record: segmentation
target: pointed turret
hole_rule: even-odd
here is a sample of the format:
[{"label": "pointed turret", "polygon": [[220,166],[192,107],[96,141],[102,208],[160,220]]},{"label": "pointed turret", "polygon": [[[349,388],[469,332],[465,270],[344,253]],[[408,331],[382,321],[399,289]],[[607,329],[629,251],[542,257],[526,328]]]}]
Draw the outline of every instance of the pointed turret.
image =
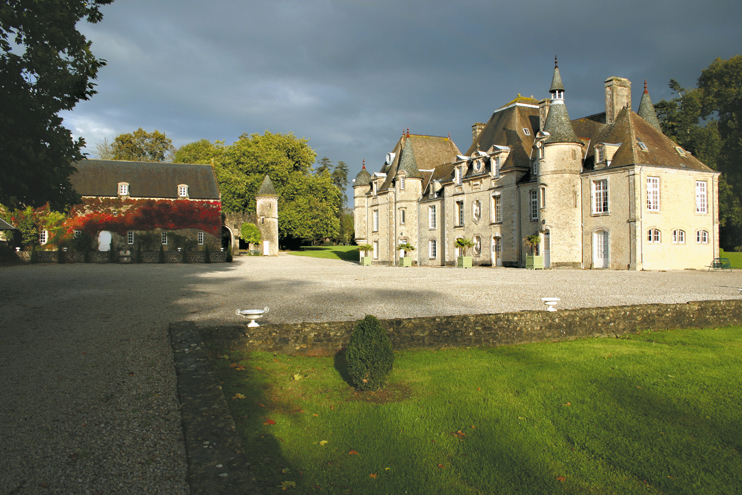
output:
[{"label": "pointed turret", "polygon": [[256,196],[277,196],[277,193],[268,175],[266,175],[262,184]]},{"label": "pointed turret", "polygon": [[557,57],[555,55],[555,66],[552,79],[551,86],[549,91],[552,95],[552,99],[564,99],[564,89],[559,70]]},{"label": "pointed turret", "polygon": [[646,78],[644,84],[644,91],[639,106],[637,114],[649,123],[653,127],[661,131],[660,123],[659,123],[654,106],[652,103],[648,91]]},{"label": "pointed turret", "polygon": [[419,178],[421,177],[419,169],[416,162],[412,144],[410,139],[407,139],[404,146],[402,155],[397,172],[404,172],[408,178]]},{"label": "pointed turret", "polygon": [[371,179],[371,175],[366,169],[365,164],[365,160],[364,158],[362,170],[357,174],[354,183],[354,187],[359,186],[366,186],[370,184]]}]

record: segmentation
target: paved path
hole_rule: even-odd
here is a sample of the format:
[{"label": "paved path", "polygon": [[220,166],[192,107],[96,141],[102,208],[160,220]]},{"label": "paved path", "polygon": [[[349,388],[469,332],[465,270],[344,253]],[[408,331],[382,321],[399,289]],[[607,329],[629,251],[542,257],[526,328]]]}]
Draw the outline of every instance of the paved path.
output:
[{"label": "paved path", "polygon": [[362,267],[354,263],[282,255],[277,258],[244,257],[231,264],[193,265],[33,265],[0,267],[0,436],[0,494],[77,493],[160,493],[167,494],[188,493],[186,464],[171,348],[167,334],[169,322],[187,320],[203,325],[235,324],[234,309],[271,307],[266,322],[353,320],[368,314],[389,318],[543,309],[540,297],[561,297],[560,308],[739,298],[742,272],[695,272],[533,271],[485,268],[481,269]]}]

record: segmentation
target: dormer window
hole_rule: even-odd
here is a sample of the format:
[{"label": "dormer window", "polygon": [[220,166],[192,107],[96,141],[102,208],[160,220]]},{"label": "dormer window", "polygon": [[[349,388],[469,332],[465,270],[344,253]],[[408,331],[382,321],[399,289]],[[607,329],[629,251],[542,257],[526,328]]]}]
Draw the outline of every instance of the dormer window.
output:
[{"label": "dormer window", "polygon": [[601,163],[605,161],[605,149],[601,146],[597,147],[596,146],[597,158],[597,163]]},{"label": "dormer window", "polygon": [[375,180],[372,185],[373,192],[373,196],[376,197],[377,195],[377,183]]},{"label": "dormer window", "polygon": [[500,173],[500,158],[496,157],[491,159],[491,163],[493,175],[495,177],[499,177]]},{"label": "dormer window", "polygon": [[455,175],[454,180],[455,184],[460,186],[462,182],[461,181],[461,169],[460,167],[456,167],[455,170]]},{"label": "dormer window", "polygon": [[682,157],[686,156],[685,155],[685,151],[681,148],[676,146],[675,149],[678,154]]},{"label": "dormer window", "polygon": [[639,140],[637,140],[637,144],[640,148],[643,151],[647,151],[648,149],[646,145],[643,141]]},{"label": "dormer window", "polygon": [[119,183],[118,184],[118,195],[121,196],[128,196],[129,194],[129,183],[121,182]]},{"label": "dormer window", "polygon": [[403,175],[401,175],[399,180],[399,184],[400,190],[404,190],[405,188],[405,176]]},{"label": "dormer window", "polygon": [[184,184],[182,184],[178,186],[178,197],[181,198],[188,198],[188,186]]},{"label": "dormer window", "polygon": [[530,136],[530,130],[527,128],[521,128],[523,129],[523,133],[526,135]]}]

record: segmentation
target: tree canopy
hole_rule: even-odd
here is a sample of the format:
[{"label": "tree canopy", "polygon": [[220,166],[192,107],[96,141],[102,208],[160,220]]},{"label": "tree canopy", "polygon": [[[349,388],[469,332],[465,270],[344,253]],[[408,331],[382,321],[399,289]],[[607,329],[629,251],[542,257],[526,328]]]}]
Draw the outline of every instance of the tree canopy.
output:
[{"label": "tree canopy", "polygon": [[720,234],[722,248],[731,249],[742,244],[742,167],[739,163],[739,157],[742,150],[742,55],[738,55],[727,60],[717,59],[701,73],[696,88],[686,89],[673,79],[668,85],[678,97],[658,102],[655,107],[663,132],[681,146],[694,154],[697,158],[722,174],[719,185]]},{"label": "tree canopy", "polygon": [[[157,130],[149,133],[140,128],[132,133],[123,133],[116,137],[111,145],[110,150],[112,154],[112,159],[117,160],[139,161],[144,162],[159,162],[172,161],[175,150],[170,139],[163,133]],[[105,150],[99,149],[99,156]]]},{"label": "tree canopy", "polygon": [[84,18],[91,23],[98,23],[102,18],[100,6],[110,4],[114,0],[5,0],[0,7],[0,147],[0,202],[9,206],[40,206],[49,202],[54,209],[61,209],[79,200],[68,177],[75,171],[72,163],[83,158],[82,149],[85,144],[82,138],[74,140],[69,130],[63,127],[59,111],[72,109],[78,101],[88,99],[95,93],[93,81],[105,61],[95,57],[91,51],[91,43],[77,29],[77,22]]},{"label": "tree canopy", "polygon": [[231,145],[225,145],[223,141],[200,140],[183,146],[175,154],[175,163],[213,163],[222,196],[222,209],[228,212],[254,212],[256,207],[255,198],[265,176],[269,175],[279,197],[279,236],[282,246],[299,244],[303,242],[319,243],[325,238],[334,238],[338,233],[340,222],[337,215],[340,205],[340,195],[329,173],[313,174],[311,169],[317,154],[309,147],[307,138],[296,138],[293,134],[271,133],[267,131],[263,134],[244,134]]}]

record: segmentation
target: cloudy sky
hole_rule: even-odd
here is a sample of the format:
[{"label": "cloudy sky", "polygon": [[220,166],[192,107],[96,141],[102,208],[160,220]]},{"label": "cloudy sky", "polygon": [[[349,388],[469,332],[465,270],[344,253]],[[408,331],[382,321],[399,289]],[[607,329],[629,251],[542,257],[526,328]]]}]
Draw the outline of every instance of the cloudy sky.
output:
[{"label": "cloudy sky", "polygon": [[93,41],[93,54],[108,61],[97,77],[98,94],[63,116],[75,136],[85,137],[92,158],[96,143],[139,128],[164,131],[177,147],[203,138],[231,143],[243,133],[288,133],[307,138],[319,157],[346,161],[354,178],[364,159],[372,171],[377,170],[406,127],[414,134],[449,135],[463,152],[471,143],[471,124],[488,119],[493,111],[518,95],[547,97],[555,58],[558,54],[568,110],[572,119],[604,110],[603,81],[612,75],[630,78],[636,111],[646,77],[653,102],[672,97],[667,85],[672,77],[685,86],[694,86],[701,71],[717,57],[724,59],[742,53],[742,2],[738,0],[613,0],[523,0],[519,1],[445,0],[180,0],[176,1],[118,0],[102,9],[105,16],[100,24],[80,23],[79,28]]}]

